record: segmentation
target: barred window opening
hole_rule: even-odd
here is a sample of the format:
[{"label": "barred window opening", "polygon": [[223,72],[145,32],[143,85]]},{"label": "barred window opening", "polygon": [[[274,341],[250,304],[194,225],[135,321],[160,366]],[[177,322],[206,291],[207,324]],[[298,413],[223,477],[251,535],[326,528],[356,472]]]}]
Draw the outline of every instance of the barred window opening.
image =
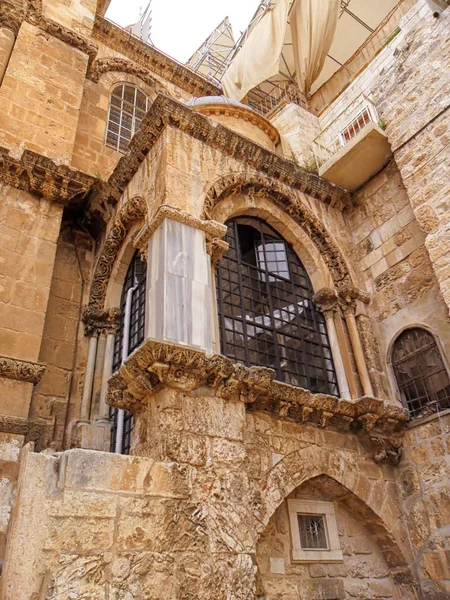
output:
[{"label": "barred window opening", "polygon": [[339,395],[338,386],[324,316],[315,309],[312,299],[313,291],[307,272],[293,250],[275,230],[259,219],[243,217],[229,221],[227,238],[230,248],[218,266],[216,279],[221,337],[221,351],[225,356],[249,366],[263,366],[275,369],[277,380],[318,392]]},{"label": "barred window opening", "polygon": [[[140,346],[144,340],[145,332],[146,275],[146,265],[141,259],[138,253],[135,253],[127,272],[122,292],[121,301],[121,318],[120,327],[115,339],[113,367],[114,372],[118,370],[121,365],[122,353],[124,338],[124,320],[126,303],[128,291],[132,288],[136,286],[135,290],[132,297],[129,342],[129,355]],[[123,454],[129,454],[134,421],[132,412],[125,411],[123,440],[122,449]],[[111,408],[110,415],[113,425],[111,439],[111,451],[114,451],[117,431],[117,418],[118,410]]]},{"label": "barred window opening", "polygon": [[148,98],[141,90],[132,85],[120,84],[113,89],[110,98],[110,102],[107,127],[106,144],[117,151],[125,153],[131,140],[143,119],[148,109]]},{"label": "barred window opening", "polygon": [[450,379],[441,353],[434,337],[431,333],[421,328],[411,328],[402,333],[395,342],[392,354],[392,362],[395,376],[402,400],[409,411],[412,418],[428,416],[450,408]]}]

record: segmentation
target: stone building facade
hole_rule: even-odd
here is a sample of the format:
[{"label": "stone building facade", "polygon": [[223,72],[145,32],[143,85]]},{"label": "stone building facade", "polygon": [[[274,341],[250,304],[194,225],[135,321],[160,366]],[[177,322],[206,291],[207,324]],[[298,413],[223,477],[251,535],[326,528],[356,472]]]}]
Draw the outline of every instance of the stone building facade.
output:
[{"label": "stone building facade", "polygon": [[[6,600],[54,600],[64,598],[99,600],[344,600],[443,600],[450,597],[450,202],[449,50],[450,12],[445,1],[404,0],[358,54],[304,103],[282,102],[266,115],[223,98],[217,85],[105,20],[106,0],[4,0],[0,7],[0,596]],[[379,168],[351,191],[310,168],[316,139],[362,94],[376,108],[379,121],[364,129],[331,160],[349,180],[373,167],[372,140],[390,146]],[[386,40],[381,34],[389,28],[397,33]]]}]

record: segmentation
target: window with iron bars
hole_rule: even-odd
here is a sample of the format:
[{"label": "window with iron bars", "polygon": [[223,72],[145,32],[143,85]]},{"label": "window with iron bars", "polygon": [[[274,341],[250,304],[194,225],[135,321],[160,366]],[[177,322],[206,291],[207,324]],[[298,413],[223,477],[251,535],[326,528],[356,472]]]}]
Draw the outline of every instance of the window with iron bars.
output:
[{"label": "window with iron bars", "polygon": [[229,221],[227,238],[230,248],[218,265],[216,279],[222,354],[248,366],[264,366],[274,369],[278,380],[310,390],[315,393],[339,394],[336,376],[324,316],[315,309],[312,299],[313,291],[307,272],[293,250],[277,232],[259,219],[242,217]]},{"label": "window with iron bars", "polygon": [[[114,349],[113,372],[117,371],[121,367],[122,352],[124,337],[124,319],[127,295],[129,290],[136,285],[132,298],[129,343],[129,355],[140,346],[144,340],[145,332],[146,277],[146,265],[140,258],[139,254],[135,253],[128,269],[123,288],[121,299],[121,319],[119,331],[116,336]],[[123,454],[129,454],[134,421],[132,412],[125,411],[123,440],[122,449]],[[117,431],[117,420],[118,410],[111,408],[110,415],[113,425],[111,439],[111,451],[114,451]]]},{"label": "window with iron bars", "polygon": [[148,98],[141,90],[132,85],[124,84],[120,84],[113,89],[110,98],[107,127],[106,140],[107,145],[117,151],[124,153],[127,149],[130,142],[143,119],[148,109]]},{"label": "window with iron bars", "polygon": [[450,408],[450,379],[440,350],[433,335],[423,328],[412,328],[404,331],[395,341],[392,354],[392,364],[395,376],[402,400],[409,411],[412,418],[416,418],[428,416]]}]

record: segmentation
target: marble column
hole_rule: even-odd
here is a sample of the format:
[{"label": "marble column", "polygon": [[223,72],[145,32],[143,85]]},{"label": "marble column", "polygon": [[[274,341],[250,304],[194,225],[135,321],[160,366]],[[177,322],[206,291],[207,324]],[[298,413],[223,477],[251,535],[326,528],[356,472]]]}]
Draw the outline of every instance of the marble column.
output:
[{"label": "marble column", "polygon": [[351,399],[350,391],[338,337],[335,320],[338,307],[338,299],[336,294],[333,290],[325,289],[321,289],[314,297],[314,302],[319,309],[324,315],[326,322],[328,336],[339,388],[340,396],[345,399]]},{"label": "marble column", "polygon": [[84,423],[88,423],[90,420],[91,403],[93,386],[98,342],[98,334],[94,333],[89,339],[88,355],[85,376],[82,400],[80,422]]},{"label": "marble column", "polygon": [[110,424],[109,413],[109,407],[106,403],[108,380],[112,374],[114,354],[115,334],[114,330],[106,333],[106,341],[102,377],[102,381],[99,402],[98,412],[96,420],[97,424]]},{"label": "marble column", "polygon": [[195,347],[209,352],[213,352],[212,290],[213,282],[211,263],[211,258],[207,252],[205,231],[185,223],[165,217],[148,240],[148,261],[146,319],[146,337],[159,340]]},{"label": "marble column", "polygon": [[14,32],[10,29],[6,27],[0,27],[0,85],[1,85],[12,53],[15,42],[15,36]]},{"label": "marble column", "polygon": [[356,320],[356,304],[357,300],[361,300],[366,303],[368,302],[368,295],[359,291],[355,288],[349,287],[339,292],[340,302],[348,330],[357,368],[361,383],[364,395],[369,396],[374,396],[373,389],[359,332]]}]

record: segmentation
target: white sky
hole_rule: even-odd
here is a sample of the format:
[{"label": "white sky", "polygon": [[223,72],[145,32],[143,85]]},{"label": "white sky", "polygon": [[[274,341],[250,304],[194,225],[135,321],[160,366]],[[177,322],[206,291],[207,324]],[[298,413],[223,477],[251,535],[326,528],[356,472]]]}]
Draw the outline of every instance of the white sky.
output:
[{"label": "white sky", "polygon": [[[156,47],[184,64],[219,23],[228,15],[233,27],[234,38],[238,38],[240,32],[245,29],[257,8],[261,0],[153,0],[152,5],[153,20],[152,31],[152,40]],[[112,0],[106,17],[122,26],[126,26],[134,23],[138,20],[141,13],[147,6],[148,0]]]}]

